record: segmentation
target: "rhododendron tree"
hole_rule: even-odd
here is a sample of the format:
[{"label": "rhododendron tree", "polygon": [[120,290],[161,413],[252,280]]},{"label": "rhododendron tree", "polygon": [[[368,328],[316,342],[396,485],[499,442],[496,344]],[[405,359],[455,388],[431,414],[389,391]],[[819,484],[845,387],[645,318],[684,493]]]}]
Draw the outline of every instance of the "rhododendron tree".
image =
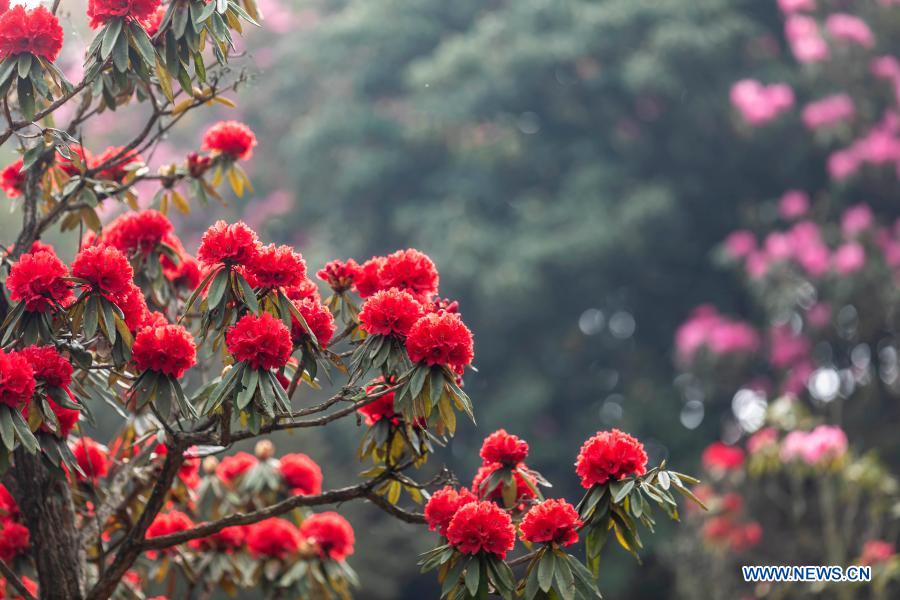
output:
[{"label": "rhododendron tree", "polygon": [[[775,101],[759,96],[743,102],[730,98],[750,136],[769,136],[774,119],[753,118],[758,112],[803,122],[811,137],[798,141],[823,148],[828,159],[818,167],[829,176],[823,189],[787,189],[776,198],[762,199],[753,219],[725,239],[718,252],[719,262],[735,271],[745,284],[748,310],[745,318],[724,316],[711,306],[699,306],[680,328],[674,344],[683,387],[722,420],[721,440],[706,447],[701,460],[712,481],[697,493],[710,507],[709,514],[693,516],[679,547],[710,567],[677,574],[687,590],[702,580],[715,582],[715,598],[767,593],[760,585],[754,589],[738,580],[736,566],[746,564],[818,564],[877,564],[869,591],[847,586],[827,586],[828,598],[894,597],[898,590],[898,562],[890,545],[896,542],[898,489],[896,436],[893,427],[898,395],[896,294],[898,258],[896,207],[882,201],[895,191],[900,154],[897,105],[900,76],[886,24],[880,32],[881,19],[896,19],[898,9],[889,2],[864,6],[824,0],[819,2],[779,2],[787,44],[802,71],[795,93],[800,110],[775,110]],[[784,585],[782,591],[794,598],[820,594],[801,585]]]},{"label": "rhododendron tree", "polygon": [[[234,120],[212,124],[192,152],[152,173],[145,161],[183,117],[213,103],[234,105],[227,95],[246,80],[233,39],[261,19],[253,0],[122,1],[90,0],[86,12],[95,35],[87,48],[83,80],[69,84],[54,63],[63,39],[54,7],[13,7],[0,16],[0,83],[5,119],[0,138],[22,155],[2,172],[3,189],[23,218],[15,239],[3,244],[4,294],[0,300],[0,563],[4,589],[28,598],[144,598],[161,582],[173,598],[249,589],[270,597],[347,597],[358,582],[348,561],[356,550],[352,523],[333,509],[351,501],[366,502],[400,520],[427,525],[443,539],[421,558],[423,569],[437,568],[444,595],[455,598],[514,597],[596,598],[600,550],[609,536],[634,555],[642,548],[639,527],[653,528],[652,505],[677,519],[676,492],[700,503],[688,487],[697,480],[648,461],[642,442],[618,430],[596,433],[573,460],[586,493],[578,502],[543,497],[550,483],[527,463],[529,443],[501,429],[486,438],[470,489],[459,488],[455,476],[428,464],[436,448],[451,442],[461,414],[473,421],[479,400],[470,398],[464,381],[474,369],[474,336],[454,300],[441,298],[438,268],[424,252],[410,248],[362,261],[332,261],[317,271],[325,297],[309,275],[305,257],[294,247],[264,243],[246,223],[215,222],[203,235],[195,255],[181,242],[169,210],[188,213],[222,198],[225,179],[236,197],[253,191],[242,164],[260,142],[248,126]],[[267,434],[328,426],[339,420],[356,420],[361,429],[359,459],[370,463],[353,484],[334,488],[338,477],[318,467],[315,446],[279,456]],[[87,124],[94,116],[131,103],[141,106],[144,125],[123,145],[95,148]],[[57,230],[78,238],[70,261],[41,239]],[[101,412],[117,421],[114,435],[87,432]],[[312,392],[333,384],[333,395],[316,403]],[[235,446],[256,441],[253,455]],[[584,559],[572,546],[584,539]]]}]

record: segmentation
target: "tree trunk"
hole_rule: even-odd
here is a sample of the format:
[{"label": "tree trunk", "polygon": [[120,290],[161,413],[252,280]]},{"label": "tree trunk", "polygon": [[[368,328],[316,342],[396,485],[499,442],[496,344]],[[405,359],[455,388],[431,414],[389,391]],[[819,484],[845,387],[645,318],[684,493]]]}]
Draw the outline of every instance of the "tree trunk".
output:
[{"label": "tree trunk", "polygon": [[84,550],[80,548],[75,523],[75,512],[69,487],[64,479],[54,476],[42,462],[40,455],[31,455],[20,447],[14,454],[15,466],[11,470],[11,491],[19,506],[21,515],[30,532],[31,551],[37,570],[41,598],[51,600],[78,600],[84,597]]}]

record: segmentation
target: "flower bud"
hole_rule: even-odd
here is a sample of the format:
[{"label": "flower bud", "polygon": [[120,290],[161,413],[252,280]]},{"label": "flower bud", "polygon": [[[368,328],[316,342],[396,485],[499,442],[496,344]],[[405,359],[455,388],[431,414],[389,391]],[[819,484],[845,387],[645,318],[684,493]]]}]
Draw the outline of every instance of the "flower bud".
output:
[{"label": "flower bud", "polygon": [[254,450],[256,457],[260,460],[267,460],[273,457],[275,453],[275,448],[273,443],[269,440],[260,440],[255,446],[255,450]]},{"label": "flower bud", "polygon": [[204,473],[209,475],[214,474],[217,468],[219,463],[218,459],[214,456],[207,456],[202,462],[202,466]]}]

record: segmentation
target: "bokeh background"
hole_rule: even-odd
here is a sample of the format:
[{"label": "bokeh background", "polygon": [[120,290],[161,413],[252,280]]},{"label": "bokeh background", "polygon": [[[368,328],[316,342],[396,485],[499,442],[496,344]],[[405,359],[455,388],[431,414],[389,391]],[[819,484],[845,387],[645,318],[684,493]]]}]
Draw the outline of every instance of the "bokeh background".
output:
[{"label": "bokeh background", "polygon": [[[723,267],[721,241],[738,228],[774,222],[779,198],[788,189],[806,190],[825,205],[822,216],[839,214],[844,207],[866,200],[888,222],[900,214],[895,172],[889,167],[862,188],[835,181],[828,156],[854,139],[853,128],[812,133],[799,116],[800,106],[826,92],[855,88],[870,100],[857,106],[857,117],[874,123],[895,101],[889,86],[878,92],[863,82],[873,55],[890,55],[900,44],[900,9],[888,0],[809,2],[813,16],[849,10],[867,17],[879,35],[861,56],[833,51],[835,77],[823,61],[802,61],[785,32],[786,4],[770,0],[259,0],[265,28],[247,35],[242,65],[253,78],[234,98],[238,108],[213,107],[190,118],[148,161],[153,168],[182,158],[198,145],[203,128],[221,118],[241,119],[255,130],[260,143],[247,167],[256,193],[173,217],[190,250],[213,218],[244,219],[265,239],[297,245],[313,271],[332,258],[358,258],[413,246],[431,255],[441,273],[441,294],[458,300],[466,321],[475,333],[477,374],[465,378],[479,424],[462,426],[451,448],[437,457],[467,482],[478,465],[477,449],[483,437],[501,425],[532,443],[531,465],[557,484],[553,493],[578,498],[579,486],[572,467],[580,442],[596,431],[618,426],[644,440],[653,461],[669,459],[685,472],[700,472],[700,451],[722,435],[736,442],[730,388],[725,402],[714,403],[686,382],[672,347],[676,329],[699,303],[712,303],[725,314],[761,317],[742,272]],[[344,507],[357,531],[358,547],[351,561],[365,583],[359,597],[376,599],[437,597],[431,576],[418,576],[415,559],[433,540],[366,507]],[[673,527],[662,523],[657,535],[648,536],[641,568],[624,552],[606,549],[601,589],[610,598],[673,598],[680,569]],[[347,483],[361,467],[353,459],[359,434],[353,422],[332,430],[278,438],[279,450],[302,450],[322,463],[328,486]],[[734,82],[748,77],[791,85],[797,95],[787,113],[762,128],[748,119],[731,100]],[[126,113],[104,115],[90,132],[92,148],[126,140],[130,121]],[[68,19],[65,58],[72,80],[78,80],[84,23]],[[2,221],[5,235],[15,227],[15,215]]]}]

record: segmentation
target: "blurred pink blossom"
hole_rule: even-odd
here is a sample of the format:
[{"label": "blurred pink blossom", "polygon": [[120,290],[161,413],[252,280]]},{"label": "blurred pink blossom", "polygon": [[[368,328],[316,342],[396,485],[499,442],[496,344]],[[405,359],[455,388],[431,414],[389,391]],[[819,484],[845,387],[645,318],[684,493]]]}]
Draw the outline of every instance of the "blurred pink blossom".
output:
[{"label": "blurred pink blossom", "polygon": [[861,269],[865,264],[866,257],[864,249],[862,245],[856,242],[849,242],[839,247],[835,252],[832,258],[834,270],[839,274],[844,276],[849,275]]},{"label": "blurred pink blossom", "polygon": [[787,394],[800,395],[806,387],[809,378],[815,369],[814,364],[808,360],[803,360],[789,369],[783,382],[781,388],[782,392]]},{"label": "blurred pink blossom", "polygon": [[852,119],[855,114],[855,108],[853,100],[845,92],[828,96],[806,105],[802,112],[802,120],[808,129],[818,129]]},{"label": "blurred pink blossom", "polygon": [[785,21],[785,34],[795,58],[802,63],[811,63],[823,61],[829,57],[829,48],[820,33],[818,24],[814,18],[805,15],[791,14]]},{"label": "blurred pink blossom", "polygon": [[778,4],[781,11],[786,14],[802,11],[813,11],[816,7],[815,0],[778,0]]},{"label": "blurred pink blossom", "polygon": [[828,325],[830,321],[832,313],[830,305],[824,302],[818,302],[807,310],[807,320],[812,327],[818,328],[822,328]]},{"label": "blurred pink blossom", "polygon": [[747,230],[736,230],[728,235],[724,243],[724,247],[730,258],[737,259],[743,258],[756,249],[756,239],[754,234]]},{"label": "blurred pink blossom", "polygon": [[874,218],[871,208],[866,204],[862,203],[847,208],[842,215],[841,220],[841,228],[843,235],[847,238],[854,238],[866,231],[872,226]]},{"label": "blurred pink blossom", "polygon": [[833,152],[828,159],[828,171],[831,178],[837,180],[845,179],[856,172],[859,169],[860,161],[852,150],[846,149]]},{"label": "blurred pink blossom", "polygon": [[781,217],[787,220],[793,220],[804,215],[808,212],[810,203],[808,194],[801,190],[792,189],[785,192],[781,197],[779,203],[779,213]]},{"label": "blurred pink blossom", "polygon": [[675,336],[676,355],[681,362],[691,362],[703,347],[717,355],[752,352],[759,348],[759,335],[749,324],[722,316],[712,305],[701,305],[694,309],[691,315],[677,330]]},{"label": "blurred pink blossom", "polygon": [[786,368],[806,359],[809,355],[811,344],[809,339],[802,335],[794,332],[790,326],[786,324],[773,326],[769,332],[769,363],[776,368]]},{"label": "blurred pink blossom", "polygon": [[900,79],[900,62],[896,57],[889,55],[884,55],[873,58],[870,65],[870,69],[873,75],[879,78],[891,80],[896,80]]},{"label": "blurred pink blossom", "polygon": [[750,454],[755,454],[770,447],[777,445],[778,439],[778,433],[773,427],[767,427],[759,430],[750,437],[747,442],[747,449]]},{"label": "blurred pink blossom", "polygon": [[754,279],[758,279],[764,277],[768,271],[770,263],[768,258],[765,253],[761,251],[753,252],[747,256],[746,269],[749,276]]},{"label": "blurred pink blossom", "polygon": [[763,125],[775,119],[783,112],[791,108],[794,103],[794,94],[792,88],[786,84],[780,83],[765,85],[758,81],[750,79],[746,79],[737,82],[732,86],[730,95],[732,104],[738,109],[747,123],[753,126]]},{"label": "blurred pink blossom", "polygon": [[854,44],[867,48],[873,47],[875,43],[874,35],[866,22],[860,18],[850,14],[844,13],[835,13],[828,16],[826,20],[825,26],[829,33],[837,40]]},{"label": "blurred pink blossom", "polygon": [[827,425],[819,425],[807,435],[804,446],[803,457],[808,464],[815,464],[825,460],[831,460],[843,457],[846,453],[848,448],[848,440],[844,431],[839,427]]}]

